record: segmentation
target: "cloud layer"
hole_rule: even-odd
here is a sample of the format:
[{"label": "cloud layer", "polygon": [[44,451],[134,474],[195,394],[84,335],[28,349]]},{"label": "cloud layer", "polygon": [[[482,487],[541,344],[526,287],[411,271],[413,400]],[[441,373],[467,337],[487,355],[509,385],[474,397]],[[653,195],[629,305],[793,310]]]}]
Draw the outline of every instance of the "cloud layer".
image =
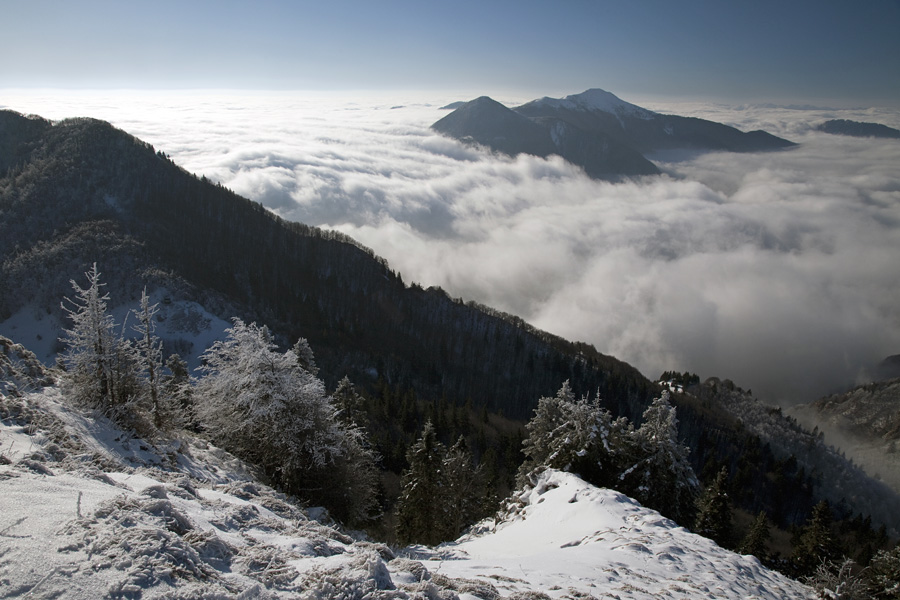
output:
[{"label": "cloud layer", "polygon": [[812,399],[857,379],[866,367],[900,350],[900,146],[894,141],[837,137],[812,131],[810,126],[829,118],[850,118],[900,126],[900,112],[870,109],[639,103],[659,111],[710,118],[746,129],[761,128],[801,143],[795,150],[765,154],[671,153],[654,157],[666,176],[619,184],[593,181],[560,159],[493,157],[431,133],[427,126],[445,113],[436,108],[457,97],[374,97],[152,95],[138,98],[31,94],[5,98],[8,107],[53,118],[80,115],[101,117],[154,144],[190,171],[200,173],[262,203],[285,218],[341,230],[382,254],[403,277],[519,315],[537,326],[572,339],[583,340],[636,366],[652,378],[665,369],[690,370],[704,376],[728,377],[766,399],[790,403]]}]

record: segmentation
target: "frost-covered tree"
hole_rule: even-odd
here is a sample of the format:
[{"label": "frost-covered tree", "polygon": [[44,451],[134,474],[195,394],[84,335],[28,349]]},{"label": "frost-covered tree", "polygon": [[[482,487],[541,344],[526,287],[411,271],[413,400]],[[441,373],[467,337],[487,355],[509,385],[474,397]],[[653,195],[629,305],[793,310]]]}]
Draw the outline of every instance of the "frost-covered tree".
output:
[{"label": "frost-covered tree", "polygon": [[332,395],[335,405],[339,413],[339,417],[343,422],[364,428],[368,426],[368,418],[364,409],[364,399],[356,390],[354,385],[346,375],[341,379]]},{"label": "frost-covered tree", "polygon": [[177,423],[182,426],[191,427],[196,426],[193,401],[193,388],[187,363],[178,354],[172,353],[166,361],[166,367],[168,371],[162,378],[162,390],[164,395],[170,399],[173,410],[177,411],[178,416]]},{"label": "frost-covered tree", "polygon": [[[379,511],[376,495],[380,485],[378,466],[380,458],[370,443],[366,427],[366,415],[363,409],[363,399],[346,375],[339,383],[331,398],[335,409],[335,417],[344,431],[341,451],[334,464],[328,467],[323,474],[324,483],[322,497],[334,515],[348,524],[359,524],[376,517]],[[310,350],[307,359],[300,364],[314,365],[313,356]],[[295,353],[304,347],[308,349],[304,339],[302,344],[298,343],[292,348]]]},{"label": "frost-covered tree", "polygon": [[378,468],[379,457],[371,445],[364,429],[352,424],[341,425],[342,433],[339,450],[334,459],[333,463],[317,471],[315,478],[319,483],[318,490],[310,494],[312,498],[328,507],[333,516],[344,523],[351,525],[360,525],[375,518],[380,514],[377,495],[380,483],[380,476]]},{"label": "frost-covered tree", "polygon": [[731,540],[732,512],[727,491],[727,483],[728,471],[724,466],[718,473],[713,482],[707,487],[699,498],[697,505],[697,516],[694,531],[717,542],[721,547],[730,547]]},{"label": "frost-covered tree", "polygon": [[142,293],[139,309],[132,310],[138,323],[131,328],[139,335],[134,343],[140,371],[145,379],[150,410],[154,424],[158,428],[174,422],[176,416],[168,397],[161,397],[162,357],[162,341],[155,334],[155,317],[158,312],[158,304],[151,304],[145,288]]},{"label": "frost-covered tree", "polygon": [[596,485],[608,485],[615,470],[616,456],[621,450],[631,424],[625,419],[613,420],[609,412],[600,408],[598,402],[584,397],[576,399],[567,380],[554,397],[540,397],[534,416],[526,426],[527,435],[523,443],[523,452],[526,458],[519,471],[519,484],[528,484],[534,474],[546,468],[552,468],[574,472]]},{"label": "frost-covered tree", "polygon": [[871,594],[867,588],[866,581],[861,575],[859,566],[848,557],[838,563],[829,561],[822,562],[816,567],[814,572],[811,576],[804,578],[804,582],[816,590],[818,598],[830,600],[871,600],[878,597]]},{"label": "frost-covered tree", "polygon": [[86,272],[87,286],[83,287],[71,279],[75,295],[74,299],[64,298],[62,308],[72,322],[72,329],[64,329],[64,335],[59,339],[68,347],[61,358],[66,369],[63,382],[67,395],[79,404],[100,410],[118,420],[128,416],[138,399],[141,385],[135,366],[136,360],[134,349],[129,341],[116,334],[116,322],[107,309],[109,296],[103,289],[96,263]]},{"label": "frost-covered tree", "polygon": [[[323,501],[327,507],[358,515],[358,510],[335,503],[333,486],[345,486],[369,479],[368,469],[374,465],[374,460],[369,460],[358,441],[362,433],[340,422],[331,398],[326,395],[323,382],[303,366],[294,350],[279,353],[267,328],[235,318],[233,326],[226,330],[227,338],[214,344],[203,355],[202,377],[195,388],[195,400],[199,418],[216,441],[234,453],[262,467],[270,478],[288,491],[313,501]],[[346,501],[369,507],[375,487],[363,484],[356,489],[359,496]],[[365,471],[346,468],[351,457],[358,468]]]},{"label": "frost-covered tree", "polygon": [[334,410],[326,396],[323,383],[310,373],[300,367],[293,352],[279,353],[268,329],[236,319],[232,327],[226,330],[227,338],[214,344],[201,357],[204,363],[199,369],[203,375],[196,386],[195,393],[200,417],[222,444],[238,454],[270,469],[273,476],[280,481],[288,478],[289,474],[329,464],[339,451],[339,432],[335,426]]},{"label": "frost-covered tree", "polygon": [[659,398],[655,399],[643,414],[643,424],[631,434],[631,449],[634,453],[630,460],[632,464],[619,475],[623,491],[645,505],[681,523],[690,523],[697,490],[699,483],[689,462],[689,449],[678,440],[676,409],[669,403],[669,393],[665,389]]},{"label": "frost-covered tree", "polygon": [[863,574],[869,592],[873,598],[885,598],[896,599],[900,598],[900,545],[889,551],[880,550],[873,558]]},{"label": "frost-covered tree", "polygon": [[444,529],[442,521],[442,505],[445,500],[442,477],[443,462],[446,450],[443,444],[438,440],[433,424],[427,420],[421,436],[408,450],[407,457],[409,467],[401,476],[401,491],[397,504],[396,535],[401,543],[417,542],[432,545],[443,541]]},{"label": "frost-covered tree", "polygon": [[308,342],[305,338],[299,338],[292,348],[292,350],[301,368],[313,375],[318,375],[318,368],[315,362],[314,355]]},{"label": "frost-covered tree", "polygon": [[449,540],[456,539],[466,527],[476,521],[481,516],[485,493],[485,485],[480,465],[476,465],[472,454],[469,450],[464,437],[460,436],[457,441],[447,452],[442,462],[443,496],[442,506],[444,527],[443,538]]}]

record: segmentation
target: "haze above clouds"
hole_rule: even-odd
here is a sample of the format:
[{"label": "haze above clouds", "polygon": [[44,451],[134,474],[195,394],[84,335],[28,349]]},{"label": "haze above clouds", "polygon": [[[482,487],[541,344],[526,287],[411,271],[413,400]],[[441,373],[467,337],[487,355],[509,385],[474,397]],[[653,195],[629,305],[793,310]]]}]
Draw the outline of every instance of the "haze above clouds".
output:
[{"label": "haze above clouds", "polygon": [[[900,111],[884,109],[829,109],[675,103],[623,97],[654,110],[711,118],[746,129],[761,128],[801,144],[791,151],[760,154],[671,154],[652,157],[667,172],[665,176],[617,184],[594,181],[560,159],[495,157],[433,134],[427,127],[446,113],[437,107],[462,97],[444,94],[319,95],[311,94],[118,94],[21,92],[6,95],[0,105],[56,119],[81,114],[106,119],[171,155],[177,163],[258,201],[286,218],[344,231],[385,257],[407,282],[441,286],[452,295],[472,299],[518,315],[537,326],[568,338],[586,341],[655,377],[668,368],[731,379],[765,399],[788,403],[809,400],[865,376],[862,370],[900,348],[900,143],[833,136],[812,131],[809,126],[830,118],[850,118],[900,126]],[[528,97],[496,98],[513,105]]]}]

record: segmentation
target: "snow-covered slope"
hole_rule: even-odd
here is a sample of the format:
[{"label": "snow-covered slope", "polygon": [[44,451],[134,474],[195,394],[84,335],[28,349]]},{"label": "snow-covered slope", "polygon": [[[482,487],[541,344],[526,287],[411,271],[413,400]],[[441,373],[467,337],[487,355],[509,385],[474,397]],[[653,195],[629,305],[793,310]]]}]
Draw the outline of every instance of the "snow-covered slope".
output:
[{"label": "snow-covered slope", "polygon": [[760,598],[781,599],[809,597],[810,589],[762,566],[755,557],[742,556],[721,548],[711,541],[688,531],[618,492],[594,487],[572,474],[549,470],[543,474],[535,487],[520,496],[518,506],[511,516],[496,524],[485,523],[476,532],[421,556],[426,567],[436,574],[491,583],[504,595],[530,590],[540,590],[554,598],[594,596],[625,598]]},{"label": "snow-covered slope", "polygon": [[330,524],[320,510],[306,509],[254,479],[253,471],[227,453],[187,434],[154,441],[135,438],[101,416],[86,414],[68,405],[55,386],[37,392],[0,394],[0,597],[67,598],[361,598],[496,599],[523,592],[559,598],[807,598],[811,590],[765,569],[754,558],[736,555],[684,530],[621,494],[592,487],[571,474],[547,472],[537,487],[522,494],[503,522],[483,523],[476,533],[437,548],[392,549]]}]

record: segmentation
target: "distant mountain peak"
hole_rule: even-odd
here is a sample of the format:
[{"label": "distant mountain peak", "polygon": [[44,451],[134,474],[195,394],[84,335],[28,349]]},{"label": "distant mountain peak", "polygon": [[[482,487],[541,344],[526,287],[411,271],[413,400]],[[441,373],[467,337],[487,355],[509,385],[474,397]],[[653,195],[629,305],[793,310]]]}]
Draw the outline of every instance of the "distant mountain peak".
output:
[{"label": "distant mountain peak", "polygon": [[597,88],[591,88],[581,93],[569,95],[561,99],[545,97],[535,102],[556,108],[562,108],[580,110],[601,111],[615,114],[622,113],[630,114],[642,118],[650,118],[654,113],[648,110],[625,101],[610,92]]}]

